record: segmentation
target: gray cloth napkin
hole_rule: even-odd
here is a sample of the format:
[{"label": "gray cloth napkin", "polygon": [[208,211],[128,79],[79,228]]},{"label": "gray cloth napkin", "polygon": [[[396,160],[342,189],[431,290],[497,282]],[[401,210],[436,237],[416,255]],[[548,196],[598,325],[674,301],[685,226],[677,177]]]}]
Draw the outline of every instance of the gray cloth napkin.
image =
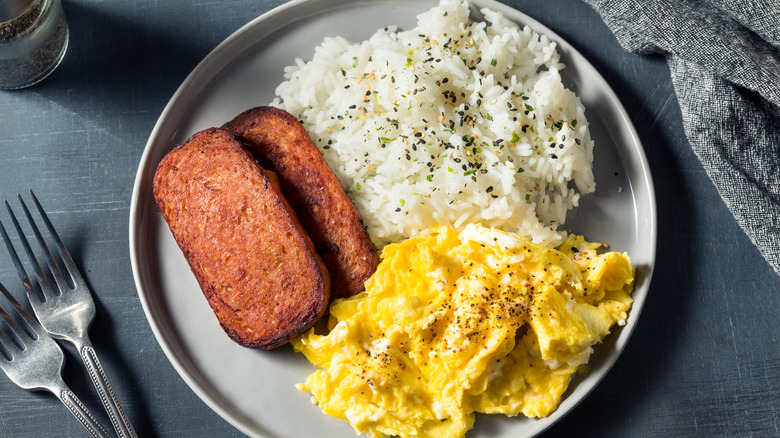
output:
[{"label": "gray cloth napkin", "polygon": [[584,0],[600,14],[625,49],[638,54],[661,54],[666,57],[682,113],[684,129],[690,145],[736,220],[776,272],[780,275],[780,0]]}]

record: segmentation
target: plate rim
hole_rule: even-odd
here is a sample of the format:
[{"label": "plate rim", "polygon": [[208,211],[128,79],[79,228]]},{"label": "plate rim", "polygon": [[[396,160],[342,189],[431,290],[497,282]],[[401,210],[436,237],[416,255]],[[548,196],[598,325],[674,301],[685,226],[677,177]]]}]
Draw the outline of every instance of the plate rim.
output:
[{"label": "plate rim", "polygon": [[[267,430],[259,434],[257,430],[248,426],[241,416],[224,408],[224,399],[200,372],[182,345],[171,341],[171,337],[178,339],[178,333],[172,328],[165,312],[154,306],[155,296],[146,291],[147,281],[138,248],[148,233],[140,226],[147,223],[150,212],[140,206],[142,193],[151,190],[150,165],[153,147],[157,142],[166,120],[188,95],[196,96],[208,86],[209,81],[202,83],[201,79],[230,46],[241,42],[243,34],[282,15],[314,4],[327,5],[327,12],[341,8],[376,3],[399,3],[393,0],[292,0],[273,8],[254,18],[233,32],[206,55],[187,76],[171,97],[157,119],[144,148],[134,180],[129,213],[129,249],[133,278],[144,313],[157,342],[171,364],[190,389],[213,411],[235,428],[248,435],[261,437],[272,435]],[[597,379],[591,379],[584,393],[564,410],[559,407],[547,419],[547,424],[533,435],[541,434],[573,410],[599,385],[622,354],[637,324],[649,290],[657,255],[657,203],[651,170],[640,138],[625,108],[610,85],[592,63],[566,40],[542,23],[521,11],[496,0],[469,0],[472,9],[488,8],[501,13],[513,22],[528,26],[555,42],[569,53],[579,58],[578,65],[586,67],[604,84],[600,89],[609,99],[609,103],[619,112],[621,126],[632,140],[632,152],[642,171],[637,177],[643,182],[649,198],[648,225],[651,246],[648,250],[648,266],[643,267],[642,278],[637,278],[637,285],[641,282],[644,293],[634,299],[629,324],[619,328],[620,334],[614,338],[616,352],[607,359]],[[423,7],[423,3],[415,0],[402,0],[400,3],[411,3]],[[312,16],[317,12],[300,15],[301,19]],[[438,4],[437,0],[426,0],[433,5]],[[292,22],[286,22],[279,27],[289,26]],[[518,23],[515,17],[522,17],[522,21]]]}]

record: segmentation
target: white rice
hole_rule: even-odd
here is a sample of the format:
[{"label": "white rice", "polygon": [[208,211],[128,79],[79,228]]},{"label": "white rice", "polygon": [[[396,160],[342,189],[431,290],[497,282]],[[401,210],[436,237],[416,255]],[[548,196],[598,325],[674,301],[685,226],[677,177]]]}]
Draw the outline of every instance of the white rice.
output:
[{"label": "white rice", "polygon": [[339,37],[325,39],[308,62],[299,59],[285,70],[285,81],[278,86],[273,104],[299,117],[361,214],[376,245],[400,241],[436,224],[449,224],[459,229],[475,222],[524,235],[535,242],[550,246],[559,243],[566,232],[561,229],[567,212],[577,205],[581,194],[594,192],[592,142],[581,102],[575,94],[563,86],[558,70],[562,69],[555,43],[527,28],[521,28],[498,13],[484,8],[485,22],[470,21],[468,4],[455,0],[442,0],[439,6],[418,16],[418,27],[404,31],[391,27],[379,30],[366,41],[354,43]]}]

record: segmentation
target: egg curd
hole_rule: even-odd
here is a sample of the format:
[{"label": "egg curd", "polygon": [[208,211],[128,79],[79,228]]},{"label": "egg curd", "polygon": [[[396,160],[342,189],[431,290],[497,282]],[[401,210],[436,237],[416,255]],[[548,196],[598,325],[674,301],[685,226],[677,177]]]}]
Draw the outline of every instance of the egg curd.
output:
[{"label": "egg curd", "polygon": [[357,433],[366,433],[375,438],[387,435],[406,437],[462,437],[472,426],[476,412],[543,417],[555,410],[574,373],[588,361],[594,344],[601,342],[614,324],[624,325],[631,305],[635,271],[627,255],[614,252],[596,254],[600,244],[588,243],[580,236],[572,236],[557,250],[547,249],[519,236],[471,224],[459,234],[447,226],[384,248],[379,266],[361,294],[334,302],[330,308],[329,333],[322,336],[315,327],[292,340],[293,346],[319,369],[297,388],[311,393],[314,401],[328,415],[348,421]]}]

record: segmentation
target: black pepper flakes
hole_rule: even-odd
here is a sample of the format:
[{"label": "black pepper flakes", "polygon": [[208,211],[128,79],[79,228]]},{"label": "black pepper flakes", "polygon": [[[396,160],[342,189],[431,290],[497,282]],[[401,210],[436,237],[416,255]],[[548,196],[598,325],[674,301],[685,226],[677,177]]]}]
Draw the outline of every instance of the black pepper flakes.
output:
[{"label": "black pepper flakes", "polygon": [[17,89],[33,85],[46,77],[55,69],[64,55],[69,37],[68,26],[59,0],[55,0],[48,3],[43,0],[35,0],[25,3],[29,6],[16,16],[0,15],[0,89]]}]

